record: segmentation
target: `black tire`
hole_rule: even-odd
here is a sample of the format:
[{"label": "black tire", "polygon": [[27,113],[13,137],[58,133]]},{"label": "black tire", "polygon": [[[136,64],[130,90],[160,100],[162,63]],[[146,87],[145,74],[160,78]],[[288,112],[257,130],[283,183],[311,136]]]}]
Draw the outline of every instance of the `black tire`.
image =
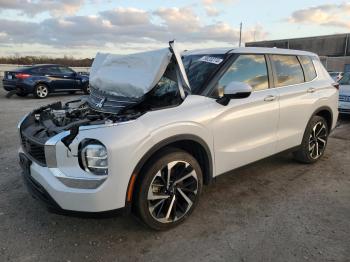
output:
[{"label": "black tire", "polygon": [[84,94],[85,94],[89,95],[90,93],[90,87],[88,82],[87,84],[85,84],[82,90],[83,90]]},{"label": "black tire", "polygon": [[320,159],[323,155],[325,151],[327,144],[329,132],[327,121],[323,117],[319,116],[313,116],[309,122],[304,133],[302,143],[299,149],[293,153],[296,160],[302,163],[310,164],[314,163]]},{"label": "black tire", "polygon": [[49,89],[47,85],[43,84],[37,84],[39,85],[35,86],[34,91],[34,93],[33,91],[35,97],[41,99],[43,99],[47,97],[49,93]]},{"label": "black tire", "polygon": [[[166,230],[176,226],[181,223],[191,214],[198,203],[199,197],[202,189],[203,181],[201,168],[195,158],[188,153],[182,150],[174,148],[167,148],[154,156],[143,169],[140,173],[142,176],[135,189],[135,207],[137,214],[146,225],[155,230]],[[165,181],[169,170],[171,169],[169,182]],[[166,169],[172,164],[176,163],[173,167]],[[149,200],[160,197],[164,199]]]}]

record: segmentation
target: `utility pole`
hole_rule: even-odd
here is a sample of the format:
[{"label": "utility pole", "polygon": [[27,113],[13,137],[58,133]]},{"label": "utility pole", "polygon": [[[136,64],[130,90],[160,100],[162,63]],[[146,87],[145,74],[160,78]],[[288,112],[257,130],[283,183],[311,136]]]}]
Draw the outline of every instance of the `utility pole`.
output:
[{"label": "utility pole", "polygon": [[240,24],[240,29],[239,42],[239,47],[241,47],[242,37],[242,21]]}]

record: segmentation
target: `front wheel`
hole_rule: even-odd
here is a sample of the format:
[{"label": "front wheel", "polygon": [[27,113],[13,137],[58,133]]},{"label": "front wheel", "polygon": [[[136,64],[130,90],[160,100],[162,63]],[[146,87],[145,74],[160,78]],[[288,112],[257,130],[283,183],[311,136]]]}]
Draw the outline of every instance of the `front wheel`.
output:
[{"label": "front wheel", "polygon": [[294,152],[294,156],[297,161],[304,163],[313,163],[320,159],[323,155],[325,151],[328,139],[328,126],[326,121],[323,117],[317,116],[313,116],[306,128],[302,142],[302,143],[298,151]]},{"label": "front wheel", "polygon": [[150,227],[156,230],[165,230],[173,227],[181,223],[191,214],[198,202],[200,193],[202,188],[202,172],[198,163],[194,157],[186,152],[178,149],[167,149],[155,157],[144,170],[144,175],[137,189],[136,206],[139,215],[143,222]]}]

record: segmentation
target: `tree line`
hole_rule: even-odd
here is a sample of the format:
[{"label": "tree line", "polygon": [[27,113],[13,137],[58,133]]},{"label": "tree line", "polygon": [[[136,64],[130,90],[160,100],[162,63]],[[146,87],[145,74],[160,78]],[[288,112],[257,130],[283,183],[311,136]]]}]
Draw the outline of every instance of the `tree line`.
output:
[{"label": "tree line", "polygon": [[0,57],[0,64],[14,64],[23,65],[44,64],[59,64],[74,67],[91,67],[93,60],[92,58],[77,59],[73,57],[65,56],[61,58],[56,58],[44,56],[18,56],[14,56],[4,57]]}]

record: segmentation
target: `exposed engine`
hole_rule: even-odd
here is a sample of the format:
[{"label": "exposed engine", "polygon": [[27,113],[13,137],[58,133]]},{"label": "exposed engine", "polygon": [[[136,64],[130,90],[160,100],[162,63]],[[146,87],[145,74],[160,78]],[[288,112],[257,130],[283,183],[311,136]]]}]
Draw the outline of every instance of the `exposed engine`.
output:
[{"label": "exposed engine", "polygon": [[77,130],[79,126],[88,125],[96,125],[120,122],[137,118],[141,113],[134,113],[119,115],[110,113],[100,112],[91,108],[85,100],[74,100],[63,105],[59,102],[48,105],[35,110],[26,118],[21,127],[21,134],[40,143],[44,143],[51,137],[63,131],[70,130]]}]

